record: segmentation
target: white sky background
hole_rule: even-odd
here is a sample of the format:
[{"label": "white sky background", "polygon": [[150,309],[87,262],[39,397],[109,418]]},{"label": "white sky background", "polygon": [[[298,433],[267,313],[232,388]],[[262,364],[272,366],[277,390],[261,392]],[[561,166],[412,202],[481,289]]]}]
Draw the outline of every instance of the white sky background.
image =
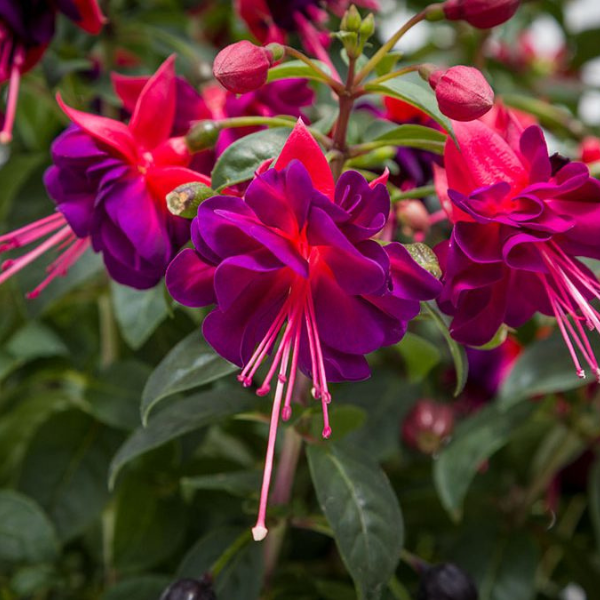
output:
[{"label": "white sky background", "polygon": [[[599,88],[599,91],[589,91],[582,95],[579,107],[581,119],[592,126],[600,124],[600,57],[585,64],[582,73],[583,81],[589,85]],[[589,29],[600,28],[600,0],[567,0],[565,9],[567,26],[570,31],[575,33]],[[562,31],[556,22],[549,16],[542,16],[533,23],[531,30],[533,43],[539,53],[551,55],[561,46],[563,40]],[[386,17],[380,21],[380,37],[384,40],[389,38],[396,31],[398,24],[406,21],[413,14],[403,9],[396,9],[397,0],[381,0],[381,6]],[[410,52],[422,46],[428,38],[429,23],[421,23],[415,27],[402,39],[397,48],[406,52]],[[448,27],[448,39],[444,40],[444,30],[441,26],[437,41],[439,47],[444,47],[445,43],[452,44],[452,30]]]}]

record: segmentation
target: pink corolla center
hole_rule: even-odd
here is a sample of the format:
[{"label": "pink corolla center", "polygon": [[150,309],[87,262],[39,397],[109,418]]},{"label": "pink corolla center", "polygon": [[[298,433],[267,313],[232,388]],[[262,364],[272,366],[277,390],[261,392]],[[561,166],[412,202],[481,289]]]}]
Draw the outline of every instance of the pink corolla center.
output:
[{"label": "pink corolla center", "polygon": [[20,45],[16,43],[14,37],[11,32],[4,23],[0,21],[0,81],[8,81],[8,91],[6,109],[4,124],[0,133],[0,144],[8,144],[12,139],[12,132],[14,124],[22,70],[25,63],[25,49]]},{"label": "pink corolla center", "polygon": [[590,303],[584,295],[583,289],[593,298],[600,299],[600,283],[588,273],[587,273],[554,242],[545,243],[540,252],[551,277],[541,277],[543,284],[556,318],[560,330],[575,366],[578,377],[585,378],[585,372],[580,363],[575,347],[577,348],[591,369],[598,382],[600,382],[600,368],[582,323],[586,326],[588,330],[600,333],[600,314]]},{"label": "pink corolla center", "polygon": [[[266,376],[256,393],[261,397],[270,393],[272,380],[276,378],[275,396],[272,408],[269,435],[257,522],[252,531],[255,542],[265,538],[268,532],[265,523],[270,484],[273,468],[276,437],[280,415],[283,421],[288,421],[293,413],[291,406],[298,366],[300,345],[303,325],[306,329],[311,365],[313,397],[321,402],[324,423],[322,432],[323,438],[329,438],[332,432],[329,421],[328,405],[331,401],[331,395],[328,388],[325,366],[316,319],[314,303],[309,279],[297,276],[292,285],[288,296],[262,340],[238,377],[244,387],[249,387],[258,369],[279,339],[279,343]],[[319,262],[318,249],[311,249],[306,242],[301,242],[300,246],[309,263],[309,268],[314,269]]]},{"label": "pink corolla center", "polygon": [[48,237],[35,248],[18,258],[5,260],[0,267],[0,285],[47,252],[53,249],[59,250],[60,254],[47,268],[47,277],[32,291],[27,294],[28,299],[34,299],[57,277],[64,276],[72,265],[80,258],[90,245],[89,238],[78,238],[70,227],[61,213],[57,213],[40,220],[0,237],[0,253],[20,248],[38,241],[43,238]]}]

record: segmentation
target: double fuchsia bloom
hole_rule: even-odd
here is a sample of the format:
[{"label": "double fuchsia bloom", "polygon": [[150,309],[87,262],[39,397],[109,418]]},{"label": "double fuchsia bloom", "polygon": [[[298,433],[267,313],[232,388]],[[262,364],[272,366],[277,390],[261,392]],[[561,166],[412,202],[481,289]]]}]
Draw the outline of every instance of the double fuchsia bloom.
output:
[{"label": "double fuchsia bloom", "polygon": [[555,316],[579,376],[585,376],[577,355],[582,356],[597,377],[600,372],[583,326],[600,331],[600,315],[590,304],[591,299],[600,298],[600,285],[593,273],[575,257],[600,258],[600,182],[590,177],[586,166],[578,162],[569,162],[557,155],[549,157],[543,134],[537,125],[522,129],[516,119],[508,118],[504,131],[498,132],[481,122],[453,123],[460,149],[452,142],[448,142],[445,153],[448,197],[453,206],[452,215],[455,225],[450,241],[441,244],[436,250],[443,266],[445,286],[439,301],[441,308],[453,317],[451,333],[457,341],[471,345],[482,345],[490,340],[502,323],[518,328],[537,312]]},{"label": "double fuchsia bloom", "polygon": [[98,34],[105,20],[101,12],[96,0],[0,0],[0,83],[9,82],[6,114],[3,127],[0,133],[0,143],[7,143],[11,141],[16,109],[21,75],[37,64],[54,35],[56,15],[59,11],[74,21],[80,27],[91,34]]},{"label": "double fuchsia bloom", "polygon": [[238,380],[248,387],[267,354],[272,356],[270,369],[256,393],[266,396],[274,380],[276,387],[258,520],[253,532],[256,541],[266,537],[266,508],[279,415],[289,420],[297,368],[312,380],[313,396],[321,402],[324,420],[323,437],[331,434],[327,409],[331,398],[329,382],[365,379],[370,373],[364,355],[400,340],[405,333],[407,321],[419,313],[419,300],[434,298],[442,287],[435,278],[416,264],[400,243],[384,247],[370,239],[384,227],[390,210],[389,194],[383,184],[369,185],[358,172],[346,172],[335,185],[325,156],[302,123],[297,124],[273,168],[258,175],[249,186],[244,199],[226,196],[214,197],[202,203],[191,227],[195,250],[186,249],[177,256],[168,269],[166,281],[171,295],[185,306],[200,307],[216,303],[216,308],[204,319],[203,336],[225,358],[243,368]]},{"label": "double fuchsia bloom", "polygon": [[54,165],[45,174],[45,184],[58,209],[58,213],[0,238],[0,250],[6,251],[48,238],[24,256],[4,263],[0,284],[51,248],[64,251],[50,266],[50,274],[29,296],[36,296],[57,276],[65,273],[90,245],[97,252],[101,252],[109,274],[118,282],[140,289],[152,287],[159,282],[173,256],[189,239],[189,221],[172,215],[168,212],[165,199],[167,194],[181,184],[200,180],[209,184],[209,179],[186,167],[192,158],[182,138],[171,138],[177,101],[173,58],[170,58],[146,84],[139,98],[129,125],[103,117],[84,113],[65,106],[59,98],[61,105],[74,124],[55,140],[52,149]]}]

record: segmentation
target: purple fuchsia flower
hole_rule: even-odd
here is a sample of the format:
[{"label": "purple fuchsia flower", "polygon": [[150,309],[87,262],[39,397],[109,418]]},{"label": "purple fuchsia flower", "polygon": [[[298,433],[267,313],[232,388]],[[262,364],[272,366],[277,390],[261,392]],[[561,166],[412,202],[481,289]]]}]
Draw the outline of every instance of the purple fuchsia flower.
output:
[{"label": "purple fuchsia flower", "polygon": [[299,121],[272,169],[260,173],[249,185],[244,198],[217,196],[202,203],[192,224],[192,238],[195,248],[182,251],[169,266],[166,281],[171,295],[182,304],[193,307],[217,305],[203,323],[204,338],[223,356],[243,369],[238,378],[246,388],[267,356],[272,355],[269,371],[256,393],[267,395],[274,380],[276,386],[258,520],[253,532],[256,541],[266,537],[265,516],[279,414],[285,422],[290,418],[297,368],[312,380],[313,396],[321,402],[324,420],[323,437],[331,435],[327,406],[332,401],[328,383],[368,378],[370,371],[364,355],[400,340],[406,331],[407,322],[419,312],[419,301],[437,296],[441,283],[413,261],[405,247],[395,242],[384,247],[370,239],[384,227],[391,207],[387,188],[376,181],[370,186],[358,172],[346,172],[335,185],[326,158],[304,125]]},{"label": "purple fuchsia flower", "polygon": [[63,13],[84,30],[93,34],[99,33],[105,20],[96,0],[0,0],[0,83],[9,82],[6,116],[0,136],[0,143],[11,142],[21,75],[35,66],[44,53],[54,34],[56,16],[58,12]]},{"label": "purple fuchsia flower", "polygon": [[577,257],[600,258],[600,182],[590,177],[587,167],[580,162],[570,162],[557,155],[549,157],[542,130],[535,125],[524,129],[510,114],[501,130],[495,130],[482,122],[453,123],[459,146],[450,140],[446,145],[445,160],[447,195],[452,204],[452,217],[455,224],[450,241],[441,243],[436,249],[444,271],[444,289],[439,299],[441,309],[453,317],[450,333],[459,342],[476,346],[484,344],[492,338],[502,323],[518,328],[537,312],[555,316],[579,376],[585,377],[577,353],[587,362],[596,376],[600,378],[600,372],[584,328],[600,330],[600,314],[589,302],[600,297],[600,285],[594,275]]},{"label": "purple fuchsia flower", "polygon": [[165,199],[167,194],[179,185],[199,180],[209,184],[208,178],[186,167],[192,158],[182,137],[172,137],[177,102],[173,57],[168,59],[144,87],[136,104],[129,124],[75,110],[65,105],[59,97],[59,104],[74,123],[56,139],[52,147],[53,166],[45,173],[45,184],[49,194],[57,205],[58,213],[0,237],[0,251],[6,251],[37,242],[48,236],[39,246],[17,259],[5,261],[0,279],[0,284],[53,247],[64,252],[51,264],[48,276],[28,297],[36,297],[57,275],[63,275],[91,244],[94,251],[102,253],[105,265],[111,277],[120,283],[139,289],[152,287],[159,282],[173,256],[189,239],[189,221],[169,214]]}]

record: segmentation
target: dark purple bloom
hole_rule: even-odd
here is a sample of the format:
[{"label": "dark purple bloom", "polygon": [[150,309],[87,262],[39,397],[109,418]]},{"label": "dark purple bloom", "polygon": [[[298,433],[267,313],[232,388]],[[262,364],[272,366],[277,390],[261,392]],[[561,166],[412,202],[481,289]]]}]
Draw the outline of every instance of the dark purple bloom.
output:
[{"label": "dark purple bloom", "polygon": [[507,128],[499,133],[481,122],[453,123],[460,149],[452,142],[447,143],[445,155],[448,195],[453,207],[454,230],[450,241],[439,245],[438,251],[444,271],[445,288],[438,302],[444,311],[452,315],[451,333],[458,341],[472,345],[483,345],[492,338],[502,323],[518,328],[537,312],[555,316],[579,375],[585,376],[577,356],[577,350],[597,376],[600,372],[585,332],[586,328],[600,330],[600,316],[590,303],[591,299],[600,297],[600,285],[594,275],[577,257],[600,258],[600,182],[590,177],[587,167],[581,163],[552,160],[549,156],[543,134],[536,125],[523,131],[515,119],[507,119]]},{"label": "dark purple bloom", "polygon": [[325,438],[331,434],[326,408],[331,399],[327,382],[365,379],[370,373],[364,355],[402,339],[408,321],[419,313],[419,301],[437,296],[440,282],[414,262],[405,248],[397,243],[384,247],[370,239],[384,227],[390,210],[389,195],[384,185],[370,186],[360,174],[347,171],[335,186],[326,158],[301,122],[291,135],[274,168],[256,177],[248,188],[244,199],[227,196],[214,197],[202,203],[192,225],[192,239],[196,250],[186,249],[175,258],[167,273],[167,287],[175,299],[190,307],[217,305],[204,321],[204,337],[221,355],[244,369],[238,379],[247,387],[268,353],[275,353],[268,373],[257,394],[267,395],[274,377],[276,389],[261,508],[254,536],[261,540],[266,534],[264,519],[279,411],[285,421],[291,416],[291,400],[297,367],[313,381],[313,396],[322,403]]}]

